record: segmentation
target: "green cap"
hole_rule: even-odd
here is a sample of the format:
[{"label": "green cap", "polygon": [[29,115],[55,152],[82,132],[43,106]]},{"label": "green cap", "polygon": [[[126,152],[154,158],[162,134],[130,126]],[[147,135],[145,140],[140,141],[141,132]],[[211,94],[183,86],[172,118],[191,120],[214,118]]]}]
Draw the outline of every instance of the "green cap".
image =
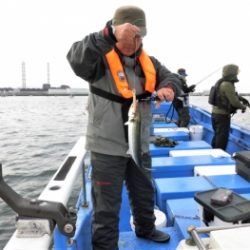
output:
[{"label": "green cap", "polygon": [[126,23],[130,23],[140,28],[140,30],[141,36],[145,36],[147,32],[146,27],[146,19],[144,11],[140,8],[135,6],[125,6],[118,8],[115,12],[114,16],[112,20],[112,23],[114,26],[119,25]]},{"label": "green cap", "polygon": [[222,74],[223,72],[223,77],[230,76],[235,76],[237,75],[239,71],[239,67],[237,65],[233,64],[227,64],[229,65],[225,65],[223,68],[223,70]]}]

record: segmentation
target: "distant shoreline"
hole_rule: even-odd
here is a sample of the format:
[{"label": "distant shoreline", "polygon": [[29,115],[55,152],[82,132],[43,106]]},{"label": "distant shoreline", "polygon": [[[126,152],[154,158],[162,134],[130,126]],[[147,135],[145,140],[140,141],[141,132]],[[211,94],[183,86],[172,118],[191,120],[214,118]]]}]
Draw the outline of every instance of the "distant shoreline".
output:
[{"label": "distant shoreline", "polygon": [[71,97],[76,96],[87,96],[90,94],[81,94],[83,93],[75,94],[43,94],[39,93],[35,94],[18,93],[19,94],[8,94],[0,95],[0,97],[21,97],[25,96],[26,97],[30,97],[35,96],[33,97],[42,96],[52,96],[50,97],[59,96],[67,96]]},{"label": "distant shoreline", "polygon": [[0,88],[0,96],[86,96],[90,93],[88,89],[80,88],[71,88],[67,86],[69,85],[62,85],[58,88],[54,88],[52,87],[48,84],[43,84],[43,88],[19,88],[15,89],[11,88]]},{"label": "distant shoreline", "polygon": [[[23,91],[21,92],[14,92],[16,93],[10,92],[0,92],[0,97],[13,96],[73,96],[87,96],[90,94],[88,93],[58,93],[58,92],[53,93],[39,92],[41,91],[35,92],[36,91],[28,92]],[[194,93],[189,96],[208,96],[208,94],[206,93]],[[245,96],[250,96],[250,93],[239,93],[240,95]]]}]

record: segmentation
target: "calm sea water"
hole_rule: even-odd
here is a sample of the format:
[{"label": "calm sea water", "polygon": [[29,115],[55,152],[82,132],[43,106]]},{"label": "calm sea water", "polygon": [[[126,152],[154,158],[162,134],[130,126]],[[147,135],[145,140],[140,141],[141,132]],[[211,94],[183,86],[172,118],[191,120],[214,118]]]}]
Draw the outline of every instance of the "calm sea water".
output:
[{"label": "calm sea water", "polygon": [[[0,161],[3,167],[3,175],[5,180],[16,192],[25,197],[30,198],[37,198],[45,186],[80,136],[84,135],[85,131],[87,118],[86,109],[87,97],[34,97],[0,97],[0,146],[1,150],[0,157]],[[0,198],[0,250],[4,246],[15,228],[15,213],[9,209]],[[249,115],[249,110],[244,114],[238,113],[232,120],[250,129]],[[207,102],[207,97],[190,97],[190,103],[201,107],[209,111],[210,107]]]},{"label": "calm sea water", "polygon": [[[30,97],[0,97],[0,149],[1,147],[0,159],[3,169],[3,175],[6,182],[18,193],[25,197],[32,198],[37,198],[45,186],[80,136],[84,134],[87,119],[86,110],[87,97]],[[3,202],[0,197],[0,249],[2,249],[10,235],[14,231],[15,215]]]}]

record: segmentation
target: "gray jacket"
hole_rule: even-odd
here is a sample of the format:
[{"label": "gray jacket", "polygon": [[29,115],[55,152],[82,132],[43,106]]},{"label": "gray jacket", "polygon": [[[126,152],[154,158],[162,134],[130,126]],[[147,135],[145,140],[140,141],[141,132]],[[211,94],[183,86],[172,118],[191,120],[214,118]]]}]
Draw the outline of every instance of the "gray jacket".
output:
[{"label": "gray jacket", "polygon": [[[125,138],[124,127],[124,122],[122,118],[121,108],[121,104],[102,97],[96,94],[90,93],[88,103],[89,120],[88,118],[86,149],[91,151],[110,155],[127,156],[128,144]],[[93,33],[87,36],[81,41],[75,42],[68,53],[67,58],[72,68],[76,75],[87,81],[94,87],[119,96],[118,92],[110,72],[109,67],[105,58],[105,54],[114,48],[116,41],[108,25],[103,32]],[[179,79],[173,74],[156,59],[150,56],[157,73],[157,77],[156,90],[166,86],[171,86],[177,95],[179,94],[178,84],[180,85]],[[152,117],[150,109],[150,103],[143,102],[138,106],[142,116],[141,139],[143,153],[149,151],[150,125]],[[130,76],[133,80],[129,82],[130,87],[136,87],[138,93],[143,92],[144,78],[138,62],[132,73],[128,73],[128,76],[134,72],[134,76]],[[135,56],[125,59],[120,55],[123,62],[132,58],[135,63]],[[126,73],[128,67],[125,62],[124,67]],[[136,52],[139,56],[140,51]]]}]

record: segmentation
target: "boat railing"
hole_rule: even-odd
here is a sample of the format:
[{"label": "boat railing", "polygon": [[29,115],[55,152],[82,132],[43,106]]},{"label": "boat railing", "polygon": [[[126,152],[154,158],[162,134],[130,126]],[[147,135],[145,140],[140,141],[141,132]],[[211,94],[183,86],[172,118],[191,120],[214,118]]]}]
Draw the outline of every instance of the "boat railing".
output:
[{"label": "boat railing", "polygon": [[[85,145],[85,137],[80,137],[80,138],[70,152],[40,195],[37,200],[29,200],[21,197],[13,191],[13,192],[19,200],[24,201],[25,206],[21,206],[20,214],[16,211],[20,208],[19,204],[13,206],[19,208],[15,210],[18,214],[18,219],[16,225],[16,230],[3,250],[12,250],[18,248],[19,250],[50,249],[53,236],[54,227],[56,221],[60,231],[65,235],[72,237],[74,233],[76,220],[75,211],[66,208],[77,178],[80,174],[80,172],[83,172],[83,195],[86,197],[83,197],[83,206],[87,206],[88,203],[86,195],[85,170],[85,162],[87,153],[84,147]],[[29,216],[28,211],[34,211],[34,206],[36,212]],[[12,190],[3,180],[3,185]]]},{"label": "boat railing", "polygon": [[246,223],[242,224],[235,224],[224,226],[217,226],[203,227],[199,227],[189,226],[187,230],[190,235],[190,238],[186,239],[187,246],[188,245],[193,246],[197,246],[199,250],[205,250],[209,249],[207,247],[199,236],[199,234],[210,233],[213,231],[224,230],[234,229],[237,228],[250,227],[250,223]]},{"label": "boat railing", "polygon": [[44,200],[60,202],[66,206],[70,196],[77,177],[81,172],[84,168],[85,164],[86,151],[84,147],[85,143],[85,137],[80,137],[78,141],[72,149],[62,164],[58,169],[52,178],[38,198],[40,200]]}]

